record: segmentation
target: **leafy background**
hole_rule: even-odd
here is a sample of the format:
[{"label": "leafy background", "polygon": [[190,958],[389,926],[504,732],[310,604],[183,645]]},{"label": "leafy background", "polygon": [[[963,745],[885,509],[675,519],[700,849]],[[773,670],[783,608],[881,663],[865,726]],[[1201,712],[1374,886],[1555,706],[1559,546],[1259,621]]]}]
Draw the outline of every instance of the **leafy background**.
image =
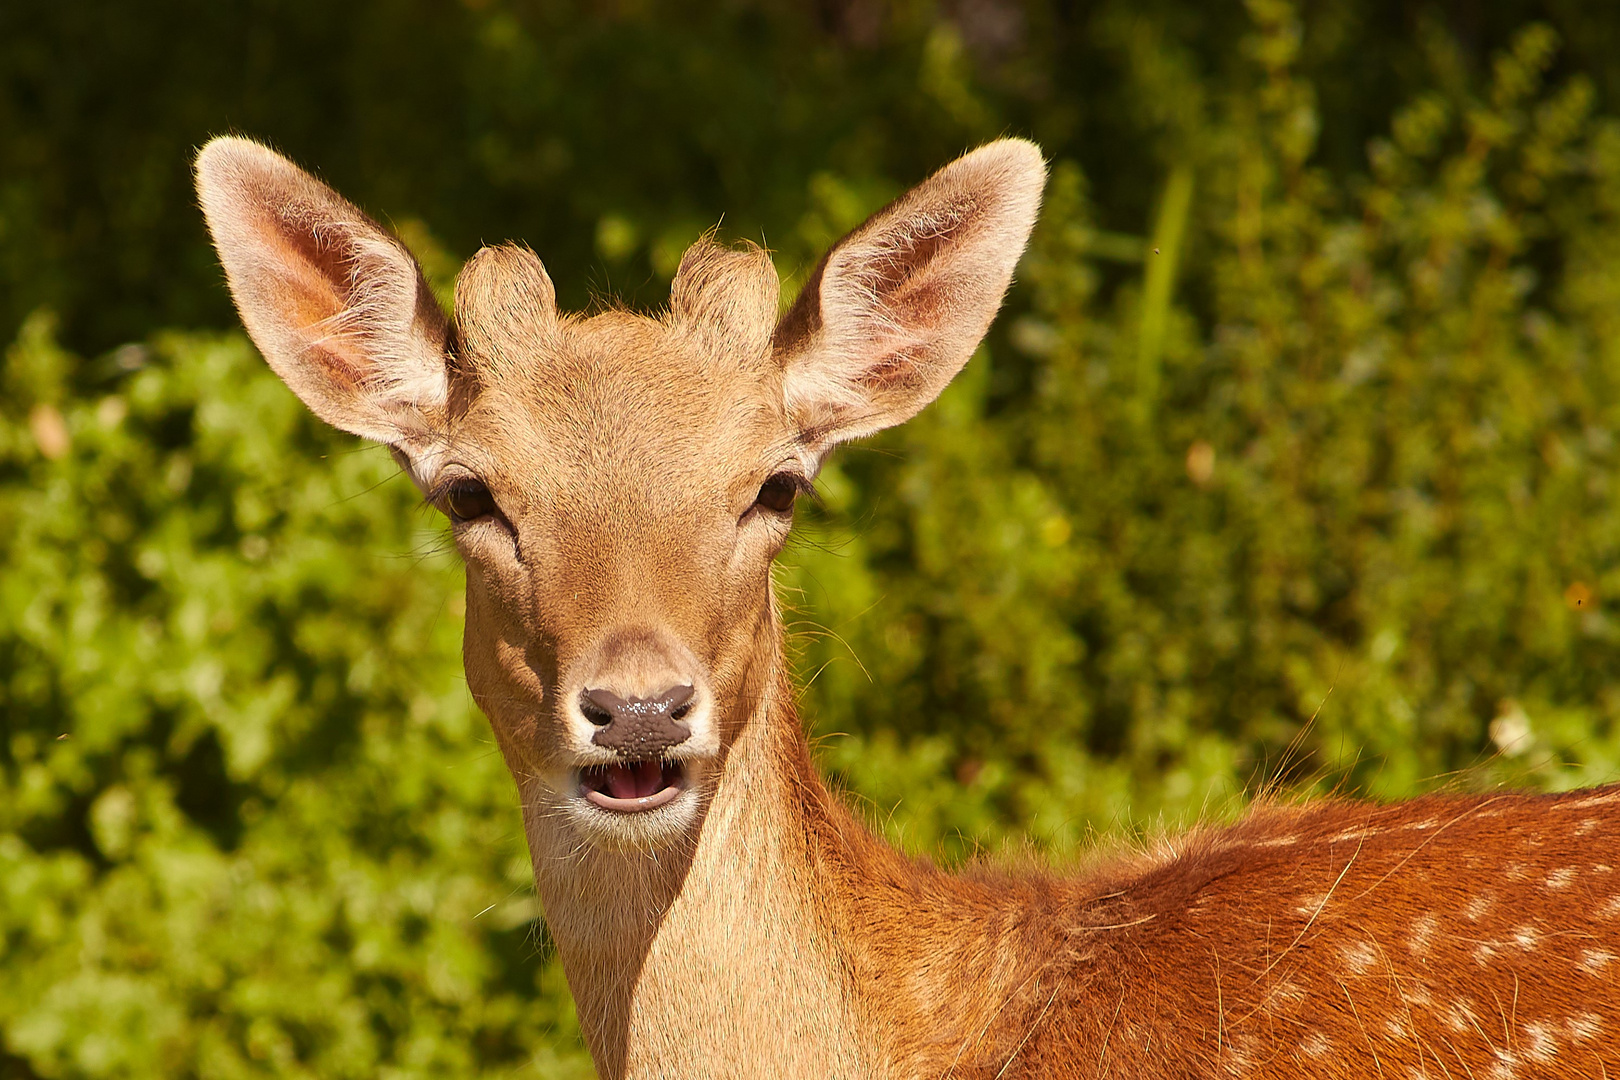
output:
[{"label": "leafy background", "polygon": [[1491,3],[896,0],[652,2],[201,0],[16,0],[0,7],[0,408],[0,1077],[589,1076],[565,986],[537,920],[512,786],[460,678],[461,579],[440,527],[381,452],[321,428],[269,374],[237,328],[189,192],[188,157],[209,134],[235,130],[270,140],[399,229],[441,290],[480,243],[521,237],[542,253],[571,306],[605,296],[658,305],[682,247],[708,225],[770,244],[791,283],[842,230],[964,148],[1007,131],[1037,138],[1054,164],[1046,211],[1002,320],[967,371],[923,417],[838,458],[779,573],[820,760],[896,843],[952,862],[1013,843],[1065,858],[1095,841],[1232,813],[1261,786],[1395,797],[1441,785],[1573,787],[1620,773],[1619,596],[1620,251],[1620,9],[1572,0]]}]

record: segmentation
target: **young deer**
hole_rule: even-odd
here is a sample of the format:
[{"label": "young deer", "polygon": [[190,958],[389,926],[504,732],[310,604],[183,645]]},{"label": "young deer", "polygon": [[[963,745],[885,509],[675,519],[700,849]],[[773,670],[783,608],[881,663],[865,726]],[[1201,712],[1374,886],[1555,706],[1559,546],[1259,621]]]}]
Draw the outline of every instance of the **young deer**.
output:
[{"label": "young deer", "polygon": [[402,245],[346,201],[271,150],[228,137],[204,148],[196,164],[202,205],[246,327],[273,368],[321,419],[386,445],[450,523],[467,568],[466,672],[520,791],[536,886],[603,1077],[1527,1077],[1620,1075],[1620,788],[1556,795],[1431,796],[1391,807],[1339,801],[1258,809],[1232,828],[1200,830],[1073,878],[974,870],[956,876],[901,856],[868,833],[816,776],[787,677],[769,567],[790,531],[793,504],[833,446],[905,420],[934,398],[968,358],[995,314],[1036,215],[1045,172],[1037,147],[1014,139],[990,144],[949,165],[837,244],[780,321],[777,278],[766,252],[698,242],[682,258],[666,314],[564,315],[540,261],[523,246],[484,248],[462,271],[450,324]]}]

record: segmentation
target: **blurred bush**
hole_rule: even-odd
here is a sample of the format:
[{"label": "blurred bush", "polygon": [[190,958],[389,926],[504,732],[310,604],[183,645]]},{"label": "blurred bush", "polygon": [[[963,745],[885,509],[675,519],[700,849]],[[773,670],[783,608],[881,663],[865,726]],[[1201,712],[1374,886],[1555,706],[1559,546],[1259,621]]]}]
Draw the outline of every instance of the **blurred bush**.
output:
[{"label": "blurred bush", "polygon": [[0,776],[0,931],[7,976],[0,988],[9,1076],[495,1076],[531,1060],[548,1075],[587,1074],[560,974],[542,962],[515,791],[459,676],[460,578],[443,536],[383,450],[360,448],[311,419],[238,335],[168,335],[116,352],[97,372],[101,393],[68,397],[63,380],[74,361],[53,345],[49,320],[33,319],[7,355],[0,426],[0,672],[7,741]]},{"label": "blurred bush", "polygon": [[683,244],[728,211],[726,232],[771,241],[791,282],[835,236],[962,147],[1009,129],[1034,135],[1054,159],[1046,210],[1003,320],[965,374],[919,419],[834,459],[778,573],[819,755],[893,840],[953,860],[1019,839],[1064,856],[1090,837],[1234,811],[1258,784],[1399,796],[1440,783],[1565,786],[1614,778],[1620,743],[1616,466],[1620,395],[1620,124],[1612,118],[1620,18],[1597,5],[1493,4],[1461,23],[1424,6],[1253,0],[1242,10],[1151,0],[1111,3],[565,5],[513,2],[208,5],[17,4],[0,13],[0,323],[13,342],[0,369],[0,1011],[0,1077],[589,1075],[560,972],[545,954],[512,787],[459,675],[460,578],[443,530],[381,451],[325,430],[282,388],[235,329],[186,187],[187,148],[228,127],[268,136],[396,223],[441,292],[479,241],[521,235],[541,251],[572,304],[594,288],[657,304]]},{"label": "blurred bush", "polygon": [[[846,454],[825,476],[826,509],[793,555],[806,619],[835,633],[805,639],[811,714],[826,734],[825,758],[918,849],[972,850],[1027,827],[1041,844],[1070,850],[1095,827],[1206,814],[1257,783],[1401,797],[1465,768],[1474,786],[1508,779],[1554,787],[1614,779],[1620,758],[1620,632],[1604,602],[1620,589],[1620,509],[1614,500],[1620,361],[1620,123],[1594,117],[1588,80],[1542,85],[1554,37],[1539,24],[1517,34],[1478,94],[1418,93],[1370,146],[1370,174],[1339,176],[1311,164],[1317,121],[1310,88],[1294,72],[1299,28],[1285,7],[1256,4],[1251,92],[1231,100],[1167,173],[1140,275],[1105,295],[1094,255],[1099,236],[1083,173],[1059,160],[1004,330],[935,406],[907,426]],[[1175,274],[1187,301],[1173,304],[1163,281]]]}]

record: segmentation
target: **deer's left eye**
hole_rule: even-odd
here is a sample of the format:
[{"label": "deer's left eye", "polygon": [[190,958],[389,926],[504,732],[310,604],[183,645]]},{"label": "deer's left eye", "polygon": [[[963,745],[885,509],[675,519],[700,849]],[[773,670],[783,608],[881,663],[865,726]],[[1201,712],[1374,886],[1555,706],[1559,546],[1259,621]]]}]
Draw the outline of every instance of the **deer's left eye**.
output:
[{"label": "deer's left eye", "polygon": [[467,479],[454,481],[438,500],[440,508],[455,521],[466,522],[498,514],[498,508],[490,491],[484,484],[475,480]]}]

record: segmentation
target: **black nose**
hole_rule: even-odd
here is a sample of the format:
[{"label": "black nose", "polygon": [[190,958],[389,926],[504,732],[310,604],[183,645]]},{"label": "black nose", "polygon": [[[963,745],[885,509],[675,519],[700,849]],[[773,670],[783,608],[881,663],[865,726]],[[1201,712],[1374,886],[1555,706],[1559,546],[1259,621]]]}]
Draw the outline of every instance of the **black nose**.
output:
[{"label": "black nose", "polygon": [[594,744],[617,752],[626,758],[641,759],[659,755],[664,751],[685,741],[690,735],[690,729],[680,721],[690,714],[695,690],[692,685],[680,685],[646,698],[622,698],[606,689],[586,689],[580,695],[579,706],[583,715],[599,728],[591,738]]}]

